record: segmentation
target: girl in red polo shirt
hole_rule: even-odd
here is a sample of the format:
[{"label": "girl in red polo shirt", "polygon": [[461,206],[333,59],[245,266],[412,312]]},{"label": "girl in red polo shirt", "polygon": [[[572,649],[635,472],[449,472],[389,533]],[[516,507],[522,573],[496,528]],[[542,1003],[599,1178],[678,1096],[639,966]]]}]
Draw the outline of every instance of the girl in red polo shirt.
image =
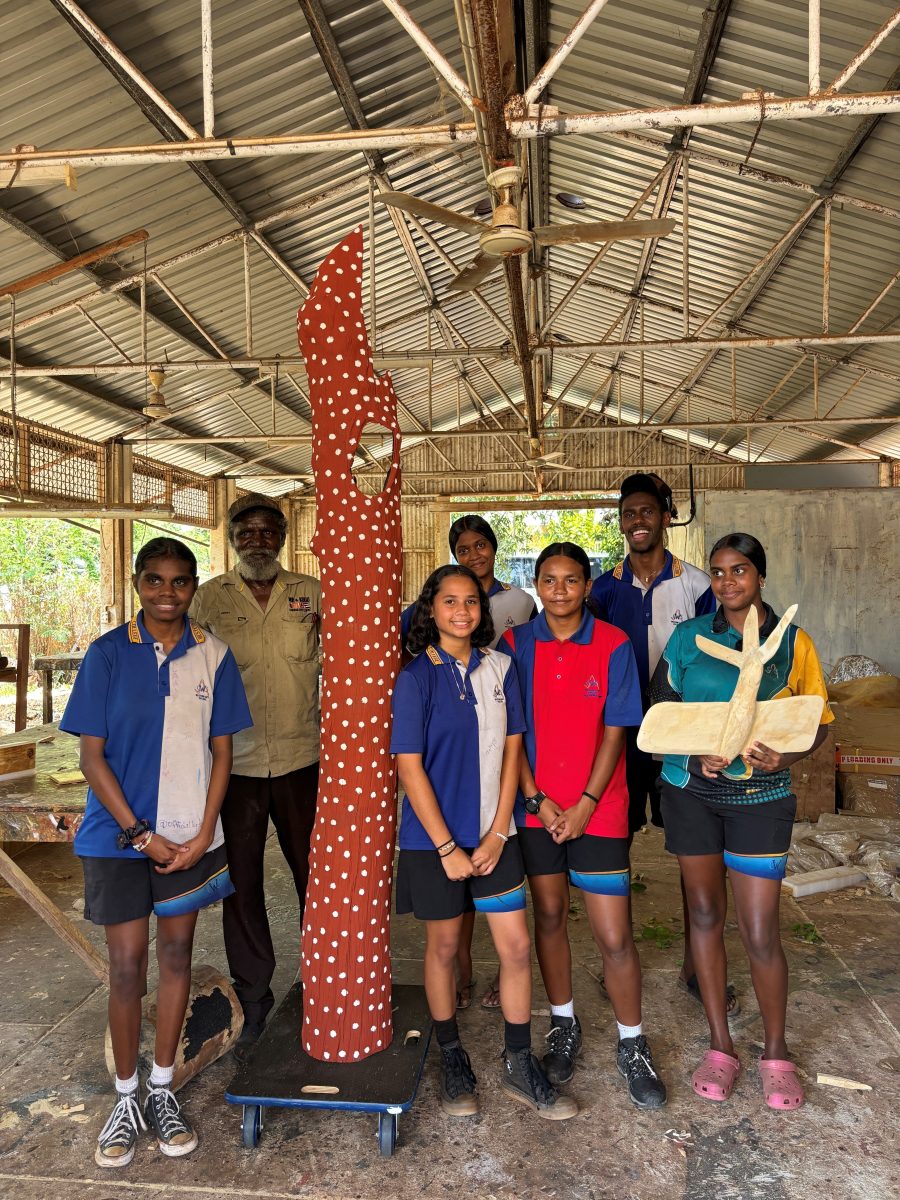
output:
[{"label": "girl in red polo shirt", "polygon": [[625,727],[639,725],[642,718],[640,686],[631,644],[624,632],[594,617],[585,604],[591,588],[590,562],[582,547],[563,541],[544,548],[536,563],[535,585],[544,610],[534,621],[507,632],[497,647],[515,657],[523,690],[527,727],[520,773],[521,796],[515,815],[534,906],[536,948],[551,1009],[551,1028],[543,1068],[554,1085],[570,1081],[582,1043],[581,1027],[574,1010],[570,948],[567,931],[570,882],[581,889],[595,942],[602,953],[606,985],[618,1024],[617,1068],[627,1081],[630,1098],[639,1108],[658,1108],[666,1102],[666,1089],[653,1067],[651,1052],[641,1026],[641,969],[631,930],[628,842],[628,800],[624,755]]}]

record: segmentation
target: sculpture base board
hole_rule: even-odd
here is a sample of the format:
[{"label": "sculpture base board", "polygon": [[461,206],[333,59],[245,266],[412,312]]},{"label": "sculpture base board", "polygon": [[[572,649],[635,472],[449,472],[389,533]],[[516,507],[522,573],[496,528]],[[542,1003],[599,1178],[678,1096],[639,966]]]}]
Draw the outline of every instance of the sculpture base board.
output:
[{"label": "sculpture base board", "polygon": [[[390,1047],[358,1063],[326,1063],[306,1055],[300,1040],[302,1021],[302,983],[296,982],[270,1018],[261,1037],[226,1088],[225,1099],[230,1103],[244,1105],[242,1140],[247,1148],[257,1145],[266,1108],[275,1107],[330,1109],[378,1113],[378,1137],[381,1154],[390,1155],[396,1143],[398,1116],[410,1108],[415,1099],[429,1045],[432,1025],[423,986],[394,984],[392,990],[394,1036]],[[420,1031],[418,1038],[409,1036],[412,1030]]]}]

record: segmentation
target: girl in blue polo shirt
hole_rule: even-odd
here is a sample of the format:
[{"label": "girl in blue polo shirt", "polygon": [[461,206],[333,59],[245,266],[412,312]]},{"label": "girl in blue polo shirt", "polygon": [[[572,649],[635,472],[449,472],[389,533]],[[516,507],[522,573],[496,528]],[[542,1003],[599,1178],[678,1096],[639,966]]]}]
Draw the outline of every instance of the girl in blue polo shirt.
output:
[{"label": "girl in blue polo shirt", "polygon": [[564,541],[546,547],[536,561],[535,583],[544,611],[533,621],[506,633],[497,647],[514,657],[521,682],[527,726],[519,780],[525,803],[516,811],[519,839],[534,906],[535,935],[543,980],[552,1010],[544,1068],[552,1084],[565,1084],[572,1078],[582,1043],[581,1027],[574,1010],[570,945],[567,930],[570,883],[580,888],[594,939],[602,954],[606,986],[618,1024],[617,1068],[626,1081],[631,1101],[640,1108],[656,1108],[666,1103],[666,1089],[655,1069],[641,1019],[641,968],[631,929],[628,806],[624,750],[626,727],[639,725],[642,718],[641,694],[634,654],[626,634],[592,615],[585,605],[591,588],[590,560],[582,547]]},{"label": "girl in blue polo shirt", "polygon": [[413,912],[425,925],[424,984],[442,1060],[441,1101],[443,1110],[454,1117],[477,1114],[476,1078],[460,1041],[456,1017],[455,963],[465,912],[475,909],[486,915],[500,963],[500,993],[505,1022],[503,1090],[547,1119],[561,1120],[577,1114],[577,1104],[551,1087],[530,1048],[531,954],[526,922],[523,871],[512,814],[518,776],[523,722],[515,668],[510,659],[487,648],[494,637],[490,608],[476,576],[466,567],[451,565],[439,568],[427,580],[413,613],[408,642],[416,658],[401,671],[394,690],[392,748],[405,794],[399,840],[400,848],[396,892],[397,913]]},{"label": "girl in blue polo shirt", "polygon": [[[98,639],[89,647],[59,727],[80,737],[80,766],[89,786],[85,815],[74,842],[85,877],[85,918],[105,927],[110,966],[109,1023],[116,1068],[116,1103],[98,1139],[95,1160],[100,1167],[122,1167],[132,1161],[139,1132],[150,1126],[162,1152],[172,1158],[190,1153],[199,1142],[169,1086],[189,993],[193,934],[198,910],[231,893],[219,814],[230,772],[232,734],[252,724],[237,665],[228,647],[185,617],[198,583],[196,558],[184,544],[166,537],[147,542],[136,557],[133,580],[142,608],[131,621]],[[143,1109],[139,1103],[137,1061],[152,911],[157,916],[156,939],[159,979],[154,1061]]]},{"label": "girl in blue polo shirt", "polygon": [[[662,802],[666,849],[678,857],[688,902],[697,975],[710,1029],[710,1047],[691,1079],[694,1092],[706,1099],[722,1102],[730,1097],[741,1069],[728,1026],[725,997],[726,957],[723,932],[727,909],[726,868],[730,878],[740,934],[750,961],[751,976],[763,1021],[764,1049],[759,1068],[766,1105],[777,1110],[797,1109],[805,1098],[785,1041],[788,969],[781,943],[779,903],[796,806],[788,768],[820,745],[833,718],[815,647],[805,631],[791,624],[761,677],[757,693],[759,701],[794,695],[822,696],[823,710],[814,744],[804,753],[780,754],[759,742],[752,742],[733,763],[716,756],[664,756],[662,774]],[[697,634],[740,652],[745,621],[752,607],[757,610],[760,643],[773,631],[779,619],[762,597],[767,567],[765,550],[754,536],[736,531],[718,540],[710,553],[711,588],[719,606],[716,611],[679,625],[671,636],[650,685],[650,701],[729,701],[735,689],[739,667],[706,654],[696,643]]]}]

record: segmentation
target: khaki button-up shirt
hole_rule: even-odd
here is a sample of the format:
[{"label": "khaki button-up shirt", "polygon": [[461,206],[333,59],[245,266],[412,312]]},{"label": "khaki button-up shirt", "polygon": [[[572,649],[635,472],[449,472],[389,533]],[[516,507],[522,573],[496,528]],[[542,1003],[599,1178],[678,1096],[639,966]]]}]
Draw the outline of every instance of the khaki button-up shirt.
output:
[{"label": "khaki button-up shirt", "polygon": [[201,585],[190,607],[191,618],[229,644],[239,668],[253,720],[252,728],[233,735],[233,774],[255,777],[281,776],[314,763],[319,759],[319,622],[321,614],[321,588],[317,579],[279,569],[266,609],[262,610],[236,568]]}]

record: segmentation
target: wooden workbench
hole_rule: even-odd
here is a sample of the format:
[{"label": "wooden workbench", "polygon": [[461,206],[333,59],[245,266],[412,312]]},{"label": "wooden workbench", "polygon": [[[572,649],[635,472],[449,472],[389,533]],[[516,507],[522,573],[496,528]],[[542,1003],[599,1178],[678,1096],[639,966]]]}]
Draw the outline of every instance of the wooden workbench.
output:
[{"label": "wooden workbench", "polygon": [[0,842],[60,842],[73,840],[84,814],[87,787],[85,783],[59,787],[50,780],[50,774],[78,768],[79,738],[60,732],[55,724],[45,724],[0,737],[0,745],[6,746],[36,741],[36,775],[0,781]]},{"label": "wooden workbench", "polygon": [[65,654],[39,656],[35,657],[33,664],[33,670],[41,676],[42,688],[42,718],[45,724],[53,723],[53,705],[52,688],[53,676],[55,672],[64,672],[77,671],[83,661],[85,655],[85,651],[78,651]]}]

